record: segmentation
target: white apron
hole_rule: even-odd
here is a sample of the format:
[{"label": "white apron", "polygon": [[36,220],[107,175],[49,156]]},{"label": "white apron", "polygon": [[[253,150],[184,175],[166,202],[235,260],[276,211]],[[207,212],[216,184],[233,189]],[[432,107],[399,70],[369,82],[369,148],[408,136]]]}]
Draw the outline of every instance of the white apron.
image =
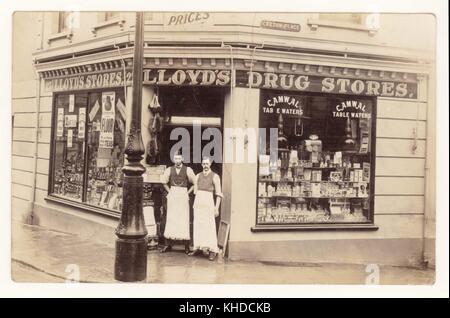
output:
[{"label": "white apron", "polygon": [[194,205],[193,235],[193,246],[195,250],[207,248],[212,252],[218,252],[216,226],[214,212],[215,209],[213,197],[213,192],[198,190],[195,198]]},{"label": "white apron", "polygon": [[190,240],[189,225],[189,198],[186,187],[182,187],[172,186],[167,196],[167,209],[166,224],[164,232],[164,237],[168,239],[177,240]]},{"label": "white apron", "polygon": [[156,224],[154,216],[154,208],[151,206],[144,206],[143,209],[145,224],[148,234],[146,235],[150,238],[152,238],[157,237],[157,233]]}]

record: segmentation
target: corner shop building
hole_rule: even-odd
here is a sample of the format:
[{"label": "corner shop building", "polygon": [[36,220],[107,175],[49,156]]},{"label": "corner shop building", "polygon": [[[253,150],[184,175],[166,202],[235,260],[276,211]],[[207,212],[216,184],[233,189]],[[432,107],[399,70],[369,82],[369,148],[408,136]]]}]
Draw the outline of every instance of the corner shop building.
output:
[{"label": "corner shop building", "polygon": [[[148,144],[150,113],[147,107],[156,93],[169,118],[163,137],[166,141],[171,128],[192,126],[193,120],[201,119],[203,128],[277,128],[280,118],[266,109],[285,114],[300,109],[304,117],[281,116],[281,125],[286,142],[286,157],[278,156],[277,165],[264,169],[264,154],[260,150],[259,163],[228,163],[212,165],[221,174],[224,198],[220,218],[230,223],[228,258],[234,259],[316,262],[347,262],[416,265],[427,259],[433,264],[434,246],[434,186],[432,164],[434,157],[434,92],[432,66],[416,61],[407,50],[393,49],[374,44],[383,34],[383,23],[389,23],[388,18],[382,19],[380,29],[374,37],[367,31],[349,31],[368,38],[357,45],[347,41],[329,40],[319,45],[313,41],[315,36],[332,37],[321,33],[306,15],[296,16],[305,43],[300,47],[296,42],[299,34],[260,28],[250,37],[242,26],[236,27],[222,16],[211,14],[208,26],[192,26],[192,34],[169,26],[170,16],[153,16],[153,22],[146,25],[146,36],[142,120],[144,144]],[[69,44],[66,37],[51,39],[44,48],[34,53],[39,92],[31,102],[38,105],[39,113],[24,111],[28,102],[17,93],[14,98],[13,165],[13,210],[17,219],[25,219],[32,200],[34,223],[112,243],[120,209],[120,182],[114,182],[123,161],[123,143],[130,110],[132,51],[127,23],[132,24],[134,19],[125,17],[123,24],[98,28],[92,39],[77,40],[75,30]],[[107,135],[99,131],[100,122],[105,118],[104,102],[108,97],[114,101],[114,131]],[[221,40],[198,40],[193,34],[220,35],[225,27],[233,31]],[[35,137],[36,128],[41,132],[37,136],[38,155],[35,160],[26,147]],[[357,177],[349,171],[368,169],[369,175]],[[169,152],[162,150],[162,163],[169,164]],[[310,151],[307,146],[319,141],[319,151]],[[286,44],[266,44],[281,36]],[[346,147],[345,138],[353,140],[353,148]],[[300,108],[291,107],[289,100],[297,100]],[[159,32],[166,35],[157,41],[152,38]],[[33,182],[33,165],[36,164],[36,186]],[[34,123],[35,115],[39,117],[38,126]],[[111,47],[111,38],[119,48]]]}]

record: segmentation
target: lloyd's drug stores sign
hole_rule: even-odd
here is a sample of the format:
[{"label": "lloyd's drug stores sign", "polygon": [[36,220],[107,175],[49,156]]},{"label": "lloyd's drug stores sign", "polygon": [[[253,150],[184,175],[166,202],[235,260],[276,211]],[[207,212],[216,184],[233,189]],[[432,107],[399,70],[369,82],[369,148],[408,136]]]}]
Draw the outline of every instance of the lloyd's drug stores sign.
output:
[{"label": "lloyd's drug stores sign", "polygon": [[[237,70],[232,73],[230,69],[153,69],[143,69],[143,85],[170,86],[211,86],[228,87],[232,85],[249,88],[315,92],[337,94],[415,99],[417,98],[417,81],[399,81],[376,79],[325,76],[313,75]],[[125,72],[118,70],[114,71],[54,77],[45,79],[45,90],[49,92],[67,91],[119,87],[132,84],[132,74],[131,69]]]}]

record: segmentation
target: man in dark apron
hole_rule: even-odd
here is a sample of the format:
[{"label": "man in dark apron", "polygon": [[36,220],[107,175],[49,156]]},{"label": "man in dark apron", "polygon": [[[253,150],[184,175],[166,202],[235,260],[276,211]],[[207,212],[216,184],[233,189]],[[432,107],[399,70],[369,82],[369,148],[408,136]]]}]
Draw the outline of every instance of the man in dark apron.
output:
[{"label": "man in dark apron", "polygon": [[166,245],[160,250],[163,253],[170,251],[175,241],[184,241],[185,245],[185,252],[189,254],[189,243],[190,239],[189,222],[189,193],[193,191],[193,185],[188,189],[188,184],[195,184],[195,175],[192,169],[184,165],[183,164],[183,157],[177,153],[173,158],[175,165],[166,169],[163,175],[163,181],[165,190],[168,192],[167,197],[167,210],[166,223],[164,231],[164,236],[166,240]]}]

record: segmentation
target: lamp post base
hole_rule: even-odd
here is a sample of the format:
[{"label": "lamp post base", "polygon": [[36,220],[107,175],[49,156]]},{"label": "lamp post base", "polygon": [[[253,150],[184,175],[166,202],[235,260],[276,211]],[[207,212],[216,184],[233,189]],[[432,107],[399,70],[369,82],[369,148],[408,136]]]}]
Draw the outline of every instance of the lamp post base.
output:
[{"label": "lamp post base", "polygon": [[115,279],[124,282],[132,282],[143,281],[146,279],[147,265],[147,242],[146,238],[136,239],[120,239],[116,240],[115,270]]}]

